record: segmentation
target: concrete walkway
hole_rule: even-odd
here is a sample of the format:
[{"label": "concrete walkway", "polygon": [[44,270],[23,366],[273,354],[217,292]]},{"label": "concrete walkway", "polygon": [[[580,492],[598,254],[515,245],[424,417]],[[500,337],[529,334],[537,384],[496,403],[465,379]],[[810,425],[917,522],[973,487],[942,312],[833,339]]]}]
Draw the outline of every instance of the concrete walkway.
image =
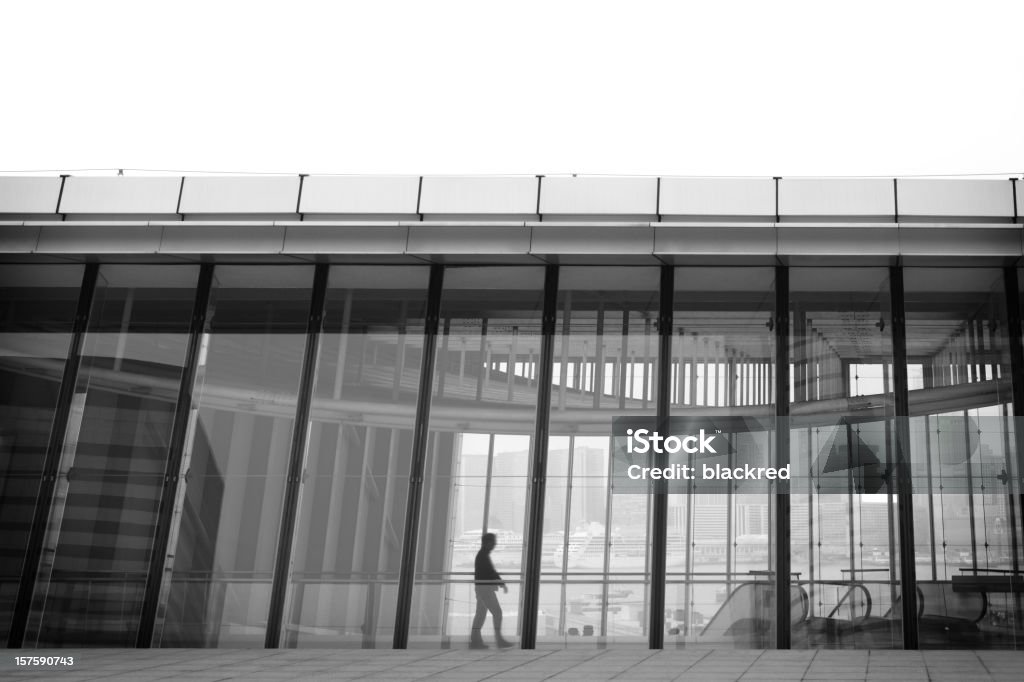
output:
[{"label": "concrete walkway", "polygon": [[[1024,679],[1024,652],[1000,651],[926,651],[922,652],[829,650],[807,651],[696,649],[654,651],[639,649],[502,650],[288,650],[170,649],[136,650],[124,649],[6,650],[0,663],[0,680],[59,680],[64,681],[105,680],[143,682],[168,679],[181,682],[233,680],[583,680],[693,680],[702,682],[780,680],[819,680],[833,682],[852,680],[895,680],[899,682],[934,680],[981,682],[994,681],[1019,682]],[[15,656],[73,657],[73,664],[32,666],[16,664]]]}]

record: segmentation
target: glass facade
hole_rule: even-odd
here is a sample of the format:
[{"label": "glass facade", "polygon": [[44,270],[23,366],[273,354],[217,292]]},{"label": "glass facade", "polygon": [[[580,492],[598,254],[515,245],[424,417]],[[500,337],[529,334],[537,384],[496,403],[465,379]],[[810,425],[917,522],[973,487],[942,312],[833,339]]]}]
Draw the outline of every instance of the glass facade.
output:
[{"label": "glass facade", "polygon": [[[0,633],[11,646],[316,647],[468,646],[477,603],[473,564],[484,532],[498,537],[491,559],[509,591],[498,593],[503,637],[545,648],[627,646],[770,648],[1022,648],[1024,534],[1019,406],[1024,380],[1021,279],[1015,270],[998,268],[346,265],[103,265],[5,265],[0,275]],[[709,490],[688,481],[666,493],[635,494],[616,489],[612,419],[624,417],[757,422],[765,429],[727,434],[722,454],[731,466],[752,455],[789,467],[788,484],[756,489],[731,481]],[[524,618],[524,604],[536,604],[536,619]]]},{"label": "glass facade", "polygon": [[205,330],[197,360],[198,372],[193,390],[191,434],[185,445],[185,483],[180,510],[175,514],[171,550],[167,560],[168,588],[162,592],[155,646],[261,646],[265,637],[287,468],[310,305],[313,268],[304,266],[271,268],[228,266],[216,268]]},{"label": "glass facade", "polygon": [[792,607],[806,612],[806,617],[794,619],[793,647],[901,648],[899,544],[893,476],[895,453],[892,320],[888,270],[884,268],[793,268],[790,272],[790,353],[791,361],[790,459],[795,471],[790,497],[791,511],[790,548],[796,595],[805,605]]},{"label": "glass facade", "polygon": [[508,589],[502,594],[502,635],[517,636],[523,557],[527,527],[527,490],[538,392],[536,370],[539,361],[544,278],[543,267],[447,268],[444,278],[430,405],[424,489],[420,511],[412,609],[409,636],[410,646],[450,647],[453,642],[468,642],[477,606],[473,567],[483,533],[495,533],[497,544],[489,557]]},{"label": "glass facade", "polygon": [[184,363],[198,267],[109,265],[100,267],[60,461],[57,486],[36,583],[36,597],[26,639],[37,646],[78,645],[133,646],[143,600],[181,374]]},{"label": "glass facade", "polygon": [[310,434],[307,449],[285,613],[284,646],[389,647],[392,638],[409,481],[411,447],[422,354],[429,267],[388,268],[352,267],[332,269],[328,282],[325,313],[311,407]]},{"label": "glass facade", "polygon": [[911,465],[914,489],[915,556],[918,599],[918,624],[922,649],[960,646],[1020,648],[1021,622],[1021,487],[1019,449],[1015,428],[1007,301],[1001,269],[962,269],[953,278],[946,269],[910,268],[905,269],[908,369],[913,369],[909,392]]},{"label": "glass facade", "polygon": [[654,413],[657,362],[658,271],[654,268],[605,268],[567,267],[560,270],[553,357],[550,418],[537,641],[541,646],[555,643],[563,645],[646,642],[650,557],[650,499],[640,495],[614,495],[610,472],[611,417]]},{"label": "glass facade", "polygon": [[[692,480],[685,495],[670,495],[667,540],[667,583],[665,613],[666,644],[712,644],[719,647],[766,647],[774,641],[774,610],[764,606],[774,599],[772,548],[775,544],[772,495],[765,493],[747,493],[732,489],[711,493],[696,491]],[[670,400],[670,413],[677,417],[706,415],[766,419],[774,417],[774,354],[775,274],[772,268],[720,268],[677,268],[674,279]],[[729,444],[733,461],[738,447],[772,448],[769,442],[739,443],[735,437]],[[739,619],[748,626],[734,627]]]}]

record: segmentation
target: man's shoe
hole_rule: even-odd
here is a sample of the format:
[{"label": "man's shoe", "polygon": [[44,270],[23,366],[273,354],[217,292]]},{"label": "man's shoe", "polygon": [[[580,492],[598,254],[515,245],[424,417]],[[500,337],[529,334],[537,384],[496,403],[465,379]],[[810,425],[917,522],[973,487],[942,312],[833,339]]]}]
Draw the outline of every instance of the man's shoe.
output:
[{"label": "man's shoe", "polygon": [[496,638],[496,643],[497,647],[502,649],[515,647],[515,643],[506,640],[499,635]]},{"label": "man's shoe", "polygon": [[470,649],[489,649],[488,645],[485,644],[483,640],[479,629],[474,629],[471,633]]}]

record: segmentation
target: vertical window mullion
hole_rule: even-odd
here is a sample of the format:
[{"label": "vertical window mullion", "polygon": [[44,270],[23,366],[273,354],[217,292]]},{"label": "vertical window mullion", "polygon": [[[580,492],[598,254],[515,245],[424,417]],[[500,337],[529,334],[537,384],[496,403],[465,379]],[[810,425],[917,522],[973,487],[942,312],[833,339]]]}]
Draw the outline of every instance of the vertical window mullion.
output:
[{"label": "vertical window mullion", "polygon": [[315,381],[320,339],[324,316],[329,267],[326,263],[316,266],[311,306],[306,333],[306,341],[296,409],[282,514],[279,530],[276,560],[272,585],[265,641],[265,648],[277,648],[280,644],[285,596],[290,580],[291,555],[294,543],[294,532],[299,502],[309,428],[310,408]]},{"label": "vertical window mullion", "polygon": [[[777,266],[776,270],[775,287],[775,336],[776,392],[775,465],[781,467],[788,464],[790,455],[789,449],[790,375],[791,370],[789,357],[790,331],[789,271],[787,266]],[[777,480],[776,484],[774,524],[775,536],[776,649],[787,649],[791,647],[790,594],[791,575],[790,539],[791,535],[789,490],[787,481]]]},{"label": "vertical window mullion", "polygon": [[431,270],[424,333],[424,339],[412,450],[410,474],[397,602],[393,647],[404,650],[407,646],[413,591],[419,521],[428,437],[428,428],[432,382],[434,369],[444,270],[442,265],[432,265]]},{"label": "vertical window mullion", "polygon": [[893,379],[896,430],[895,457],[896,490],[898,495],[897,509],[899,524],[901,594],[903,637],[903,649],[914,650],[919,649],[917,602],[917,589],[914,539],[911,472],[910,468],[909,397],[907,362],[906,316],[903,271],[901,267],[890,267],[890,282],[892,319]]},{"label": "vertical window mullion", "polygon": [[[665,608],[668,513],[668,481],[661,479],[654,482],[654,495],[652,500],[651,599],[649,614],[649,649],[660,649],[664,647],[665,620],[664,612]],[[666,265],[661,267],[658,332],[659,338],[656,378],[657,383],[656,414],[659,433],[670,433],[669,423],[672,382],[671,376],[674,280],[674,267]],[[655,466],[663,468],[668,464],[668,454],[663,451],[656,454]],[[705,370],[705,397],[707,387]]]},{"label": "vertical window mullion", "polygon": [[[548,448],[554,353],[554,338],[557,314],[558,292],[558,266],[547,266],[545,274],[544,297],[544,308],[542,318],[542,336],[537,383],[537,407],[531,467],[531,484],[526,539],[527,544],[525,564],[523,568],[523,587],[520,642],[523,649],[534,649],[536,644],[537,624],[543,544],[543,529]],[[560,377],[560,393],[564,396],[566,379],[564,371]],[[567,545],[563,550],[563,558],[568,555]],[[567,484],[571,485],[571,471]]]},{"label": "vertical window mullion", "polygon": [[176,504],[178,497],[184,448],[187,438],[193,390],[206,322],[212,284],[213,264],[206,264],[201,267],[189,331],[189,341],[177,397],[177,407],[172,428],[164,479],[154,539],[136,642],[138,649],[151,647],[160,596],[164,581],[169,579],[165,572],[167,554]]}]

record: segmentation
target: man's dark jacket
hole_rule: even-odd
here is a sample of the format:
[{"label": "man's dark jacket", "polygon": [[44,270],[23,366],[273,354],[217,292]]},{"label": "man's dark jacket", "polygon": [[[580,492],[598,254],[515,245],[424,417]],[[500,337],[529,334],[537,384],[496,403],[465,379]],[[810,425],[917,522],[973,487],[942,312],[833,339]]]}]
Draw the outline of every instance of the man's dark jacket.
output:
[{"label": "man's dark jacket", "polygon": [[475,559],[475,568],[474,577],[475,581],[478,586],[492,586],[495,590],[500,586],[504,586],[504,583],[499,573],[496,571],[490,558],[490,551],[482,547],[478,552]]}]

